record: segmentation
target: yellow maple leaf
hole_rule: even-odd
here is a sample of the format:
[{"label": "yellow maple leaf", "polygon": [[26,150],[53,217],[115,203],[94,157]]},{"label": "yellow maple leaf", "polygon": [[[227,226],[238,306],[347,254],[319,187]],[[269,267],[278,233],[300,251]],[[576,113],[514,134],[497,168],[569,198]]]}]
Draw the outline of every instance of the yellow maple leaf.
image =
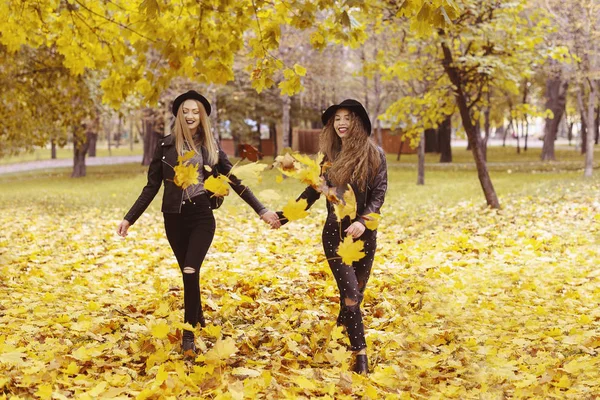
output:
[{"label": "yellow maple leaf", "polygon": [[170,331],[170,325],[163,321],[159,321],[158,323],[154,324],[151,328],[151,330],[152,336],[158,339],[163,339],[167,337],[167,335]]},{"label": "yellow maple leaf", "polygon": [[229,337],[224,340],[218,339],[215,345],[206,353],[205,358],[207,362],[218,363],[228,358],[232,355],[237,352],[237,348],[233,339]]},{"label": "yellow maple leaf", "polygon": [[371,213],[362,217],[365,221],[365,225],[367,229],[373,230],[377,230],[381,217],[381,215],[376,213]]},{"label": "yellow maple leaf", "polygon": [[52,385],[48,384],[44,384],[46,385],[40,385],[37,390],[34,394],[43,400],[49,400],[52,396]]},{"label": "yellow maple leaf", "polygon": [[235,176],[239,179],[244,182],[251,181],[255,183],[260,183],[262,179],[262,173],[267,166],[257,162],[253,162],[255,163],[250,163],[240,166],[237,165],[232,168],[231,174]]},{"label": "yellow maple leaf", "polygon": [[334,205],[334,211],[338,221],[342,221],[347,215],[352,220],[356,218],[356,213],[357,207],[355,195],[352,188],[348,183],[348,189],[344,192],[343,199],[340,203]]},{"label": "yellow maple leaf", "polygon": [[287,204],[283,209],[283,215],[290,221],[298,220],[307,216],[308,212],[306,211],[307,203],[307,199],[301,199],[297,201],[290,199]]},{"label": "yellow maple leaf", "polygon": [[197,165],[192,164],[188,165],[178,165],[174,167],[175,176],[174,178],[174,182],[176,185],[181,187],[185,190],[190,186],[199,183],[198,179],[199,175]]},{"label": "yellow maple leaf", "polygon": [[206,190],[213,192],[214,196],[223,197],[229,195],[229,186],[226,184],[231,181],[226,176],[219,174],[217,177],[211,176],[204,182],[204,186]]},{"label": "yellow maple leaf", "polygon": [[195,152],[193,150],[189,150],[191,151],[188,151],[181,156],[177,156],[179,157],[177,159],[179,164],[182,164],[189,160],[194,156]]},{"label": "yellow maple leaf", "polygon": [[347,265],[351,265],[352,263],[361,259],[365,256],[364,250],[364,242],[361,240],[356,240],[355,242],[351,236],[346,236],[343,242],[338,246],[337,254],[342,258],[342,262]]}]

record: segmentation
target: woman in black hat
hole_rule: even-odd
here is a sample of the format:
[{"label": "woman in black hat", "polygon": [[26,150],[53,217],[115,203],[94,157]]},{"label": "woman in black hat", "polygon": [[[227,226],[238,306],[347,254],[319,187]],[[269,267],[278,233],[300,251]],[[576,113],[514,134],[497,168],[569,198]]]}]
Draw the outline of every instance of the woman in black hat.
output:
[{"label": "woman in black hat", "polygon": [[[357,217],[353,220],[346,216],[341,222],[337,221],[331,201],[327,201],[327,217],[322,236],[323,247],[340,293],[340,310],[337,320],[338,325],[345,326],[352,349],[357,355],[353,369],[356,373],[366,374],[368,370],[364,329],[360,307],[373,262],[376,246],[376,230],[368,230],[365,225],[365,217],[371,213],[379,214],[387,188],[387,171],[385,154],[370,137],[371,125],[368,115],[362,104],[355,100],[350,99],[328,108],[322,116],[324,127],[320,135],[320,150],[324,155],[324,162],[332,163],[324,174],[328,186],[336,188],[338,198],[341,198],[349,183],[355,193],[357,205]],[[337,251],[344,235],[363,240],[365,257],[349,266],[342,263]],[[320,197],[320,193],[309,185],[297,199],[307,199],[307,210]],[[289,222],[278,212],[282,224]],[[270,224],[274,228],[278,228],[277,224]]]},{"label": "woman in black hat", "polygon": [[[196,91],[189,91],[175,98],[172,109],[175,119],[171,134],[162,139],[158,144],[148,171],[148,181],[137,200],[118,227],[118,234],[125,237],[128,229],[148,207],[164,182],[164,191],[162,205],[166,235],[182,272],[184,288],[184,321],[194,327],[199,324],[204,327],[205,323],[200,299],[199,274],[202,263],[214,237],[215,229],[215,221],[209,197],[203,185],[205,179],[209,174],[204,166],[209,166],[224,175],[228,175],[232,169],[232,164],[213,138],[209,118],[211,107],[207,99]],[[194,154],[191,163],[199,166],[199,183],[188,187],[185,191],[174,183],[174,167],[177,163],[179,157],[192,150]],[[279,223],[277,214],[267,210],[248,188],[243,185],[234,175],[229,175],[233,190],[266,222],[276,227]],[[184,330],[182,344],[183,352],[191,351],[195,353],[194,331]]]}]

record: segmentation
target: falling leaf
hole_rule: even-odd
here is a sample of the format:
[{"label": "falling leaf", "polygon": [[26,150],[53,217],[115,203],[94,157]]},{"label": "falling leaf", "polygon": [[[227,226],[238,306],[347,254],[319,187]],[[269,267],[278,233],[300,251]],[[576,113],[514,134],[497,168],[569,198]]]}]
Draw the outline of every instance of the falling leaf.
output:
[{"label": "falling leaf", "polygon": [[242,181],[246,183],[252,183],[257,184],[261,182],[262,177],[262,173],[268,165],[257,163],[256,162],[243,165],[237,165],[232,168],[231,174],[235,176]]},{"label": "falling leaf", "polygon": [[337,254],[342,258],[342,262],[347,265],[352,265],[352,263],[361,259],[365,256],[364,250],[364,242],[361,240],[356,240],[355,242],[351,236],[346,236],[343,242],[338,246]]},{"label": "falling leaf", "polygon": [[365,221],[365,225],[367,229],[374,230],[378,229],[380,218],[381,220],[381,215],[376,213],[371,213],[362,217]]},{"label": "falling leaf", "polygon": [[273,162],[273,167],[277,168],[284,171],[288,172],[296,170],[296,166],[294,157],[289,153],[285,153],[287,154],[281,155],[276,157],[274,163]]},{"label": "falling leaf", "polygon": [[212,176],[208,177],[204,183],[205,189],[212,192],[214,196],[223,197],[229,195],[229,188],[228,183],[231,181],[225,176],[220,174],[216,177]]},{"label": "falling leaf", "polygon": [[356,217],[357,206],[354,192],[351,186],[347,185],[348,189],[344,193],[342,202],[334,205],[334,211],[338,221],[342,221],[347,215],[353,221]]},{"label": "falling leaf", "polygon": [[[247,159],[254,162],[262,158],[263,155],[254,147],[248,144],[240,144],[238,147],[238,152],[241,159]],[[239,177],[237,174],[233,174],[235,175]]]},{"label": "falling leaf", "polygon": [[184,190],[191,186],[199,183],[199,174],[197,166],[198,165],[192,164],[188,165],[178,165],[174,167],[175,176],[174,177],[174,183],[178,186],[182,187]]},{"label": "falling leaf", "polygon": [[283,209],[283,215],[290,221],[298,220],[307,216],[308,212],[306,211],[307,203],[307,199],[301,199],[297,201],[290,199],[287,204]]}]

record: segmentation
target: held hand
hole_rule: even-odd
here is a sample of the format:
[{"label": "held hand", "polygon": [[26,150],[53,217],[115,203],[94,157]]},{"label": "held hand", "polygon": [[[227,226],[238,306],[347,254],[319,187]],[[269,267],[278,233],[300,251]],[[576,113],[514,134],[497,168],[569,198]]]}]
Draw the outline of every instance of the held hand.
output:
[{"label": "held hand", "polygon": [[127,232],[130,226],[130,222],[124,219],[119,225],[117,231],[118,235],[125,237],[127,236]]},{"label": "held hand", "polygon": [[281,225],[278,215],[274,212],[272,211],[268,211],[262,215],[261,219],[271,226],[272,229],[278,229]]},{"label": "held hand", "polygon": [[358,238],[363,234],[365,230],[365,226],[362,223],[358,222],[353,222],[345,231],[346,233],[354,238]]}]

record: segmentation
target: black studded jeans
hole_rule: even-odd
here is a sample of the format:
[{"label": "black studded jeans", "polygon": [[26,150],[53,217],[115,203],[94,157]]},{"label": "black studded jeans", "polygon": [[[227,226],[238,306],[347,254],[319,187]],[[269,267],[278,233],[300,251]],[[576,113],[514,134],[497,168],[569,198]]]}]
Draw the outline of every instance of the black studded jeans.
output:
[{"label": "black studded jeans", "polygon": [[330,213],[327,218],[322,234],[322,238],[325,254],[332,272],[335,278],[340,294],[341,321],[346,328],[353,352],[367,348],[365,339],[364,328],[360,306],[364,296],[364,292],[371,272],[376,248],[376,231],[366,229],[359,239],[364,241],[364,247],[365,257],[349,266],[341,262],[341,258],[337,253],[338,246],[346,235],[344,231],[350,226],[351,222],[347,216],[341,223],[336,220],[335,214]]}]

